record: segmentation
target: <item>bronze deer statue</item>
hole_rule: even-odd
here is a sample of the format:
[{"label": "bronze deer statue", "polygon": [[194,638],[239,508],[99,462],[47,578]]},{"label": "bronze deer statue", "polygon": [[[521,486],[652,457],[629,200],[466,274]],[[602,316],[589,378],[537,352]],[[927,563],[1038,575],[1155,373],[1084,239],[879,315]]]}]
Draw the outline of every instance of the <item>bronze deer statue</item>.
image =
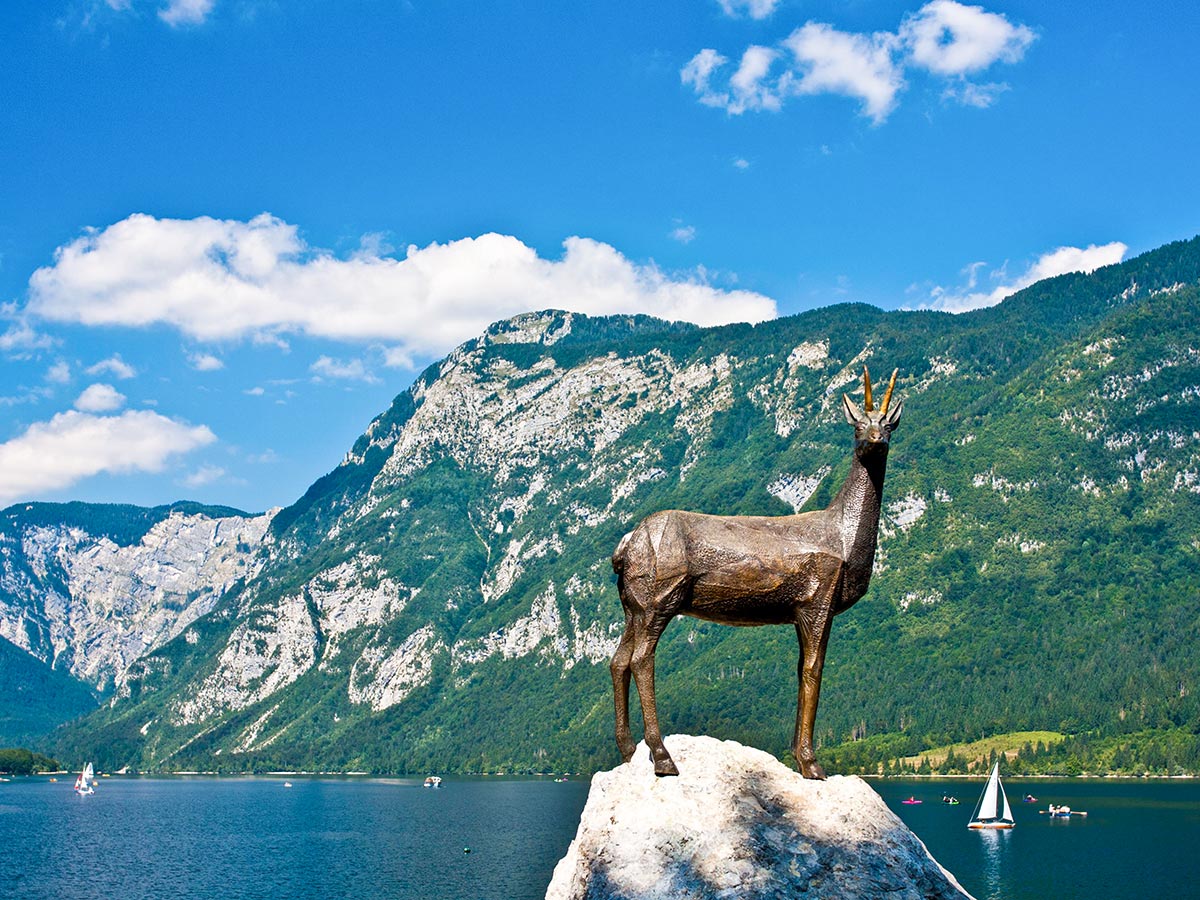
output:
[{"label": "bronze deer statue", "polygon": [[851,472],[827,509],[780,517],[719,516],[674,510],[653,513],[622,538],[612,559],[627,625],[610,664],[616,705],[616,741],[626,763],[636,751],[629,723],[628,700],[631,672],[641,700],[645,736],[658,776],[679,774],[663,742],[656,712],[654,658],[657,643],[670,620],[680,614],[739,627],[793,623],[800,643],[798,711],[792,746],[797,765],[804,778],[825,779],[825,772],[815,759],[813,736],[823,666],[833,616],[850,608],[867,591],[875,554],[883,484],[890,437],[898,425],[904,403],[890,404],[897,374],[894,370],[881,406],[874,409],[869,375],[864,365],[864,409],[843,394],[845,419],[856,429]]}]

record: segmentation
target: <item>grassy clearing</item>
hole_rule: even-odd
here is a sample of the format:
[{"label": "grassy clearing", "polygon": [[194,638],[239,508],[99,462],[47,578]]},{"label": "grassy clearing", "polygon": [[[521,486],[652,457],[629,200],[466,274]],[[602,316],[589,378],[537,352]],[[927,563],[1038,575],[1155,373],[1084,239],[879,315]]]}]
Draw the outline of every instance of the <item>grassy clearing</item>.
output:
[{"label": "grassy clearing", "polygon": [[952,749],[956,757],[975,763],[980,763],[988,759],[993,751],[1009,759],[1013,758],[1026,743],[1036,746],[1039,741],[1048,747],[1062,741],[1066,736],[1058,732],[1043,731],[1022,731],[993,736],[969,743],[950,745],[931,749],[920,754],[902,758],[902,762],[915,767],[920,765],[922,759],[927,759],[931,766],[935,768],[944,762]]}]

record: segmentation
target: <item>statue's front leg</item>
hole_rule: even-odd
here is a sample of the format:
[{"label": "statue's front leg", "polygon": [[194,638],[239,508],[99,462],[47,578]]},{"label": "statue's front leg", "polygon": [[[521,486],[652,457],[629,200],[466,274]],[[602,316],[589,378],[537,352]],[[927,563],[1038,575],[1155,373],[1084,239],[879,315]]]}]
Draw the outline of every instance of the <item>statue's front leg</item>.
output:
[{"label": "statue's front leg", "polygon": [[814,731],[824,659],[832,615],[826,612],[802,619],[796,626],[801,650],[798,666],[798,700],[797,719],[793,742],[793,751],[799,771],[806,779],[825,780],[826,773],[816,760],[814,745]]},{"label": "statue's front leg", "polygon": [[643,714],[645,739],[651,754],[655,774],[659,776],[678,776],[678,770],[663,741],[658,721],[654,685],[654,654],[659,634],[648,631],[643,642],[634,649],[632,663],[633,677],[637,685]]}]

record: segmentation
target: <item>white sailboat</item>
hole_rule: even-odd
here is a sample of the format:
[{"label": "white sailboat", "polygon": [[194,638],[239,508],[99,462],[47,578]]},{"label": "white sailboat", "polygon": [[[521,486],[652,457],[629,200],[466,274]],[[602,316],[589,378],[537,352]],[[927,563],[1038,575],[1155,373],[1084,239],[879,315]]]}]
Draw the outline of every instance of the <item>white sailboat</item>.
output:
[{"label": "white sailboat", "polygon": [[973,829],[1012,829],[1015,825],[1010,806],[999,775],[997,761],[993,767],[975,813],[967,827]]},{"label": "white sailboat", "polygon": [[74,790],[81,795],[89,795],[94,793],[94,770],[92,764],[88,762],[78,777],[75,783]]}]

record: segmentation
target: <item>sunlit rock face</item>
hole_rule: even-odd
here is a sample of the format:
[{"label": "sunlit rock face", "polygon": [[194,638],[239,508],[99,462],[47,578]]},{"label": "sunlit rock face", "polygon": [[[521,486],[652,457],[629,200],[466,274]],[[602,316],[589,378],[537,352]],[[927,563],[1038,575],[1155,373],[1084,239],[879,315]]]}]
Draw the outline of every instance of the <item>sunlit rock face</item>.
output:
[{"label": "sunlit rock face", "polygon": [[547,900],[598,900],[605,897],[650,900],[799,897],[844,900],[887,897],[891,900],[946,900],[970,897],[952,876],[933,859],[923,844],[860,778],[834,776],[825,781],[808,781],[766,753],[734,742],[675,734],[665,741],[681,772],[678,777],[656,778],[644,742],[629,763],[595,775],[576,838],[556,868],[546,896]]},{"label": "sunlit rock face", "polygon": [[40,659],[103,691],[120,682],[134,660],[182,633],[195,620],[208,613],[233,586],[253,578],[261,566],[259,553],[273,515],[212,517],[174,512],[152,526],[138,541],[125,546],[74,525],[35,525],[0,541],[0,635]]}]

